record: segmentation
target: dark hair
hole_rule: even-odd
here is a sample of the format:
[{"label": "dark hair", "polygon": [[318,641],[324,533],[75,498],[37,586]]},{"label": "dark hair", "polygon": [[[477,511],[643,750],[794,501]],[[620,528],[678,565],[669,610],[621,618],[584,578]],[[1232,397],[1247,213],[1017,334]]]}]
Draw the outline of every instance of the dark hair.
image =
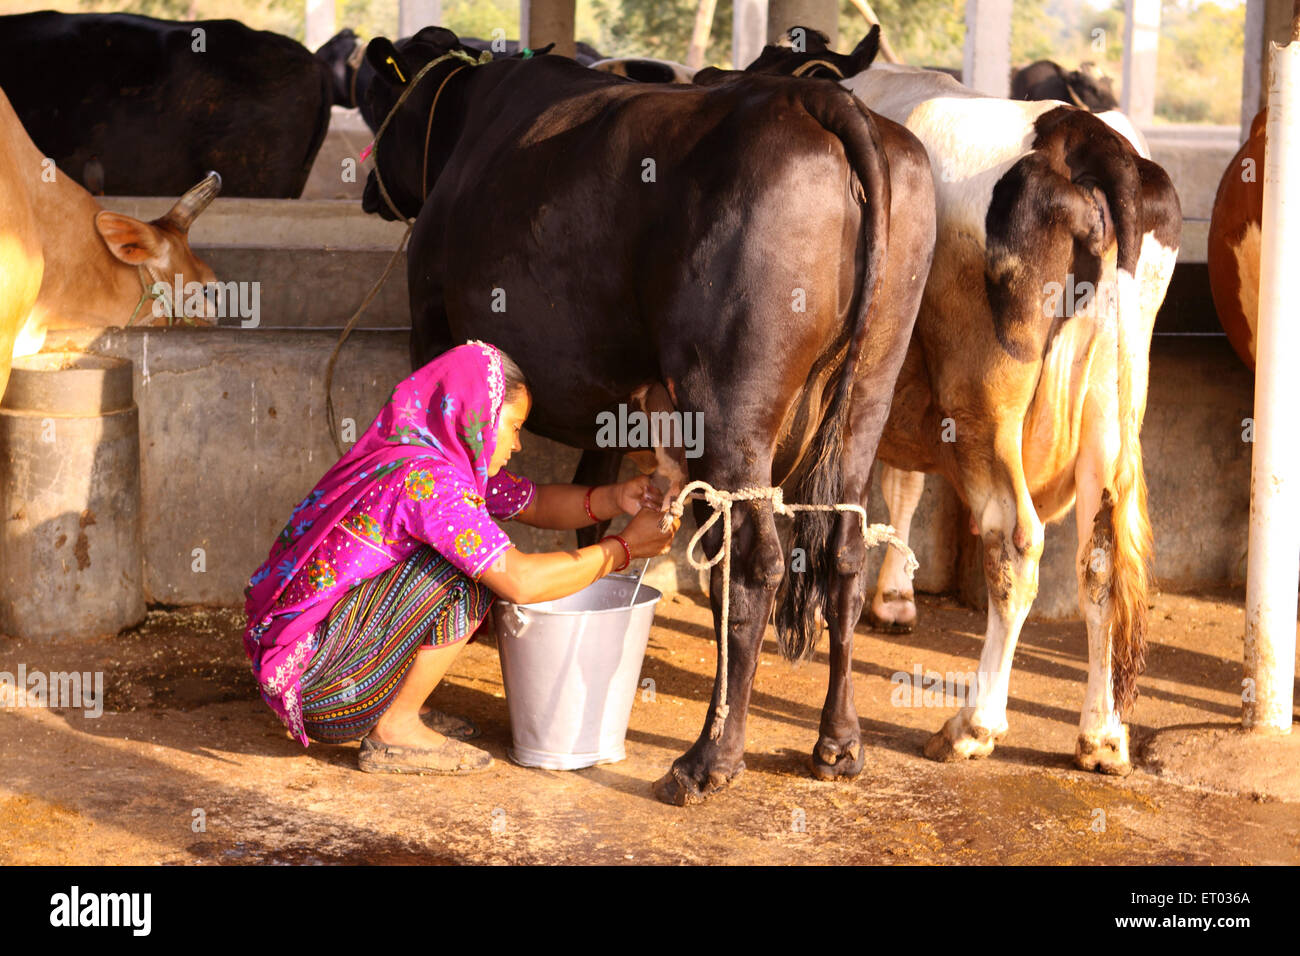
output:
[{"label": "dark hair", "polygon": [[500,356],[505,388],[503,402],[510,403],[518,399],[521,390],[528,391],[528,384],[523,372],[515,361],[503,351],[497,348]]}]

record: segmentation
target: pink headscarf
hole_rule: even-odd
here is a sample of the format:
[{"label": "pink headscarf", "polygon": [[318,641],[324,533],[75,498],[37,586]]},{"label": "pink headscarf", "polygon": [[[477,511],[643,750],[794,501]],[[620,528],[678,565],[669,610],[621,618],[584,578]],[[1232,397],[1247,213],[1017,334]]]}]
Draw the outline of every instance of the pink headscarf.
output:
[{"label": "pink headscarf", "polygon": [[243,640],[265,700],[289,727],[299,724],[297,682],[311,656],[310,634],[331,610],[336,600],[358,582],[342,579],[293,603],[279,604],[280,597],[331,530],[348,515],[372,482],[418,456],[439,487],[451,492],[444,500],[465,494],[485,497],[505,388],[499,350],[478,340],[449,350],[399,383],[380,413],[350,451],[334,464],[298,506],[246,590],[247,625]]}]

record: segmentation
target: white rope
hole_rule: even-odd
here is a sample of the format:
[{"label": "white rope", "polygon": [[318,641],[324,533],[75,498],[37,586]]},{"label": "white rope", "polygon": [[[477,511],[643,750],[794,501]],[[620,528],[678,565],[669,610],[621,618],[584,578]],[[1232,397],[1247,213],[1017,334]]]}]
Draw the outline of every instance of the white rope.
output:
[{"label": "white rope", "polygon": [[[897,549],[904,557],[905,571],[910,579],[919,565],[913,552],[889,524],[869,524],[865,508],[856,504],[793,504],[784,502],[782,489],[778,487],[747,487],[734,492],[720,491],[704,481],[696,480],[687,484],[671,503],[661,523],[661,530],[668,531],[674,519],[682,517],[686,500],[704,500],[713,510],[712,516],[697,530],[687,546],[686,557],[691,566],[699,570],[707,570],[722,561],[723,583],[719,647],[721,680],[718,705],[710,734],[711,739],[720,739],[729,711],[727,703],[728,663],[727,648],[729,632],[729,598],[731,563],[731,506],[738,501],[770,500],[775,514],[792,516],[799,511],[825,511],[854,512],[860,516],[863,541],[867,549],[886,543]],[[704,535],[720,518],[723,522],[723,541],[719,553],[712,558],[695,559],[694,550]]]}]

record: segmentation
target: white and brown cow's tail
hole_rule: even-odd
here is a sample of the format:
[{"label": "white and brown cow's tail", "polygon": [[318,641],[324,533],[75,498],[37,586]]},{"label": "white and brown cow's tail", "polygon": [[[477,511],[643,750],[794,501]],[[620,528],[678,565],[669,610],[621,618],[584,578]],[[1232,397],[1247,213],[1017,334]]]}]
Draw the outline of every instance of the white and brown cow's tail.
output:
[{"label": "white and brown cow's tail", "polygon": [[1140,436],[1145,391],[1150,343],[1141,313],[1137,275],[1142,239],[1143,177],[1138,165],[1145,162],[1121,137],[1085,112],[1065,109],[1052,112],[1059,115],[1056,132],[1061,135],[1075,185],[1093,184],[1104,195],[1113,226],[1116,246],[1116,295],[1111,298],[1116,335],[1117,408],[1119,445],[1114,472],[1112,514],[1113,550],[1110,580],[1112,690],[1117,710],[1123,718],[1137,697],[1137,679],[1146,665],[1150,572],[1153,547]]},{"label": "white and brown cow's tail", "polygon": [[1117,268],[1116,322],[1117,334],[1117,408],[1120,441],[1114,477],[1113,532],[1113,560],[1110,584],[1112,663],[1112,688],[1118,713],[1125,715],[1137,696],[1136,679],[1145,667],[1150,577],[1149,564],[1154,546],[1147,505],[1147,491],[1140,438],[1140,411],[1135,396],[1135,376],[1146,373],[1148,342],[1136,334],[1132,324],[1139,319],[1136,279],[1132,271]]}]

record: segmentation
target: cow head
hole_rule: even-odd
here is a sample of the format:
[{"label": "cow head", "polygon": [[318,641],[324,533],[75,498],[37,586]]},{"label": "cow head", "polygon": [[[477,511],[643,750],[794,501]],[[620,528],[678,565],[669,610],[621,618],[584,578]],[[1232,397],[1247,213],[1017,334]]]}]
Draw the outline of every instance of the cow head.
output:
[{"label": "cow head", "polygon": [[[365,63],[371,74],[363,100],[362,113],[370,126],[378,131],[405,92],[399,116],[393,116],[374,147],[376,169],[383,178],[383,185],[401,217],[415,218],[424,202],[420,189],[425,182],[426,138],[430,113],[440,82],[464,61],[449,60],[432,69],[415,90],[409,87],[426,64],[455,50],[477,59],[480,51],[464,46],[452,31],[439,27],[427,27],[396,45],[383,36],[373,39],[366,48]],[[369,174],[363,195],[363,209],[389,220],[399,219],[381,193],[375,170]],[[453,112],[453,105],[445,98],[439,101],[438,112],[446,117]],[[432,150],[440,145],[431,138],[426,145]]]},{"label": "cow head", "polygon": [[[389,220],[417,216],[441,169],[450,156],[467,111],[464,90],[459,80],[447,87],[443,83],[461,68],[491,61],[490,51],[480,51],[462,43],[454,32],[440,27],[427,27],[395,44],[383,37],[371,40],[366,49],[363,79],[369,74],[361,108],[364,119],[377,132],[373,145],[375,168],[369,175],[363,194],[363,210]],[[538,49],[520,50],[508,59],[524,59],[548,54],[554,43]],[[462,55],[434,62],[450,54]]]},{"label": "cow head", "polygon": [[1091,62],[1082,62],[1079,69],[1066,75],[1066,83],[1083,106],[1093,112],[1099,112],[1117,109],[1119,105],[1114,93],[1112,79]]},{"label": "cow head", "polygon": [[350,108],[359,105],[351,99],[355,88],[354,80],[360,61],[358,51],[364,51],[364,44],[351,29],[345,28],[317,49],[314,55],[330,77],[334,105]]},{"label": "cow head", "polygon": [[[115,258],[127,265],[142,270],[142,281],[151,288],[158,282],[168,288],[173,288],[179,275],[181,285],[196,281],[209,289],[216,279],[213,270],[195,255],[188,242],[188,231],[194,220],[211,202],[221,190],[221,177],[211,171],[204,179],[185,193],[164,216],[147,223],[123,214],[102,210],[95,216],[95,226],[102,240]],[[151,310],[145,317],[144,324],[167,324],[167,315],[155,316]],[[211,301],[205,298],[204,316],[210,318],[216,314]]]},{"label": "cow head", "polygon": [[751,72],[828,78],[836,80],[850,77],[867,69],[879,51],[880,29],[878,25],[873,27],[848,56],[829,50],[828,38],[817,30],[807,27],[791,27],[787,34],[788,45],[767,45],[758,58],[745,68],[745,72]]}]

